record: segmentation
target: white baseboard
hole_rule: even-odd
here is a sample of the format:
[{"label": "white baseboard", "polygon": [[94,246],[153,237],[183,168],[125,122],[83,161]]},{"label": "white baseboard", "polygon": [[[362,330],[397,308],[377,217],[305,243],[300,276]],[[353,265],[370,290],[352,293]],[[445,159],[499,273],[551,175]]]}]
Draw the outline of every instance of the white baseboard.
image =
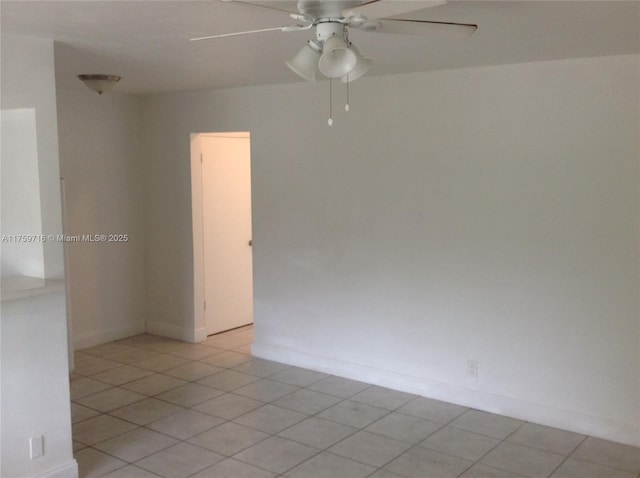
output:
[{"label": "white baseboard", "polygon": [[144,333],[145,329],[144,322],[142,320],[138,323],[121,327],[91,331],[83,334],[75,331],[73,339],[74,350],[78,350],[125,338]]},{"label": "white baseboard", "polygon": [[206,338],[206,333],[204,329],[200,329],[194,330],[192,326],[191,328],[177,325],[162,323],[160,322],[146,321],[146,332],[152,334],[175,339],[187,342],[194,343],[205,340]]},{"label": "white baseboard", "polygon": [[201,342],[207,339],[207,333],[206,328],[202,328],[196,329],[194,335],[194,342],[196,343]]},{"label": "white baseboard", "polygon": [[257,357],[302,367],[351,379],[382,386],[471,408],[494,413],[540,424],[640,447],[640,425],[632,420],[627,423],[618,422],[605,417],[592,416],[569,410],[559,409],[540,404],[434,381],[389,370],[383,370],[360,364],[352,363],[262,343],[253,342],[251,354]]},{"label": "white baseboard", "polygon": [[63,465],[52,470],[50,470],[44,473],[39,474],[34,478],[78,478],[79,476],[78,466],[76,460],[74,459],[69,462]]},{"label": "white baseboard", "polygon": [[74,346],[74,350],[79,350],[144,333],[146,332],[152,334],[193,343],[200,342],[206,340],[207,336],[205,328],[195,330],[184,327],[157,322],[147,321],[137,324],[123,327],[93,331],[83,334],[74,334],[73,342]]}]

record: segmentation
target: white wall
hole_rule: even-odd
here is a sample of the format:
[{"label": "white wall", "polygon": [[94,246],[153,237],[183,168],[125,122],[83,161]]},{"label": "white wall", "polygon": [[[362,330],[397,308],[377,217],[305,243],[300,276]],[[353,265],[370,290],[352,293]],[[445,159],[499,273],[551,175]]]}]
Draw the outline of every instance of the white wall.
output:
[{"label": "white wall", "polygon": [[[63,281],[60,286],[26,299],[5,300],[3,289],[2,314],[1,359],[2,377],[1,406],[2,410],[1,463],[0,475],[4,478],[48,477],[53,478],[78,478],[77,466],[72,455],[70,404],[66,346],[66,322],[65,299]],[[29,438],[43,436],[45,455],[31,460]]]},{"label": "white wall", "polygon": [[[1,81],[2,97],[2,110],[23,109],[35,108],[36,118],[38,169],[40,180],[40,193],[43,233],[56,235],[62,232],[60,205],[58,145],[58,134],[56,126],[56,104],[53,54],[51,42],[2,35],[2,61],[3,65]],[[54,241],[48,241],[43,244],[45,278],[64,278],[63,248],[61,244]]]},{"label": "white wall", "polygon": [[[46,287],[40,290],[41,295],[8,301],[5,296],[7,282],[3,278],[1,313],[1,427],[2,454],[0,476],[10,478],[40,477],[77,478],[77,466],[72,454],[66,327],[66,311],[63,279],[64,269],[62,244],[48,240],[44,245],[44,270],[46,279],[58,284],[53,292]],[[61,233],[60,196],[53,45],[51,41],[3,36],[1,47],[1,85],[2,109],[35,109],[42,222],[42,233],[55,235]],[[44,456],[33,460],[29,456],[29,437],[44,436]],[[19,209],[19,202],[12,205]]]},{"label": "white wall", "polygon": [[[36,112],[34,108],[2,109],[1,128],[2,135],[0,160],[1,182],[0,192],[2,245],[1,277],[19,276],[44,277],[44,267],[42,219],[37,145]],[[26,237],[33,241],[25,241]]]},{"label": "white wall", "polygon": [[[351,89],[351,112],[336,114],[333,128],[326,127],[328,84],[299,84],[156,96],[144,99],[147,193],[146,261],[148,274],[149,314],[178,336],[193,323],[193,285],[189,166],[189,134],[194,132],[251,130],[252,156],[256,354],[484,409],[629,443],[640,444],[640,314],[639,292],[640,148],[638,143],[640,66],[638,55],[477,68],[361,79]],[[479,361],[479,379],[466,377],[467,359]],[[337,88],[334,111],[342,111]]]},{"label": "white wall", "polygon": [[144,195],[143,160],[140,145],[140,100],[136,97],[111,92],[101,96],[85,88],[75,90],[58,89],[58,107],[61,174],[65,178],[66,200],[66,234],[70,236],[102,234],[127,234],[127,242],[67,242],[69,270],[70,303],[75,349],[82,348],[145,332],[146,302],[144,267]]}]

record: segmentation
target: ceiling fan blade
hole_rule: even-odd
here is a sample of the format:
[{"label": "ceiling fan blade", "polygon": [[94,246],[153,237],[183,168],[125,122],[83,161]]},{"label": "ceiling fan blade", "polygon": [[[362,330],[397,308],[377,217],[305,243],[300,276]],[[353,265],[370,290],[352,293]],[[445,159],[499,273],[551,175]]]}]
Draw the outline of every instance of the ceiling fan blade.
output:
[{"label": "ceiling fan blade", "polygon": [[237,36],[259,33],[274,31],[284,31],[290,27],[272,27],[274,28],[269,28],[254,30],[238,32],[222,34],[201,37],[191,38],[190,41],[197,41],[214,39],[221,38]]},{"label": "ceiling fan blade", "polygon": [[292,25],[286,26],[261,29],[246,31],[214,35],[201,37],[191,38],[190,41],[197,41],[214,39],[238,36],[259,33],[274,31],[288,32],[308,30],[312,28],[314,24],[309,24],[305,25]]},{"label": "ceiling fan blade", "polygon": [[474,24],[467,24],[447,22],[440,22],[420,20],[385,19],[375,22],[375,28],[371,28],[371,24],[367,25],[363,25],[365,31],[375,31],[383,33],[388,33],[453,39],[459,39],[468,37],[476,31],[478,27]]},{"label": "ceiling fan blade", "polygon": [[344,10],[342,13],[344,18],[359,17],[364,17],[369,20],[381,19],[406,14],[411,12],[446,4],[445,0],[374,0],[360,6]]},{"label": "ceiling fan blade", "polygon": [[270,1],[262,1],[258,0],[254,2],[249,2],[241,0],[220,0],[221,2],[228,3],[236,4],[244,6],[254,7],[277,11],[288,14],[294,13],[298,13],[297,11],[293,11],[280,8],[269,5]]}]

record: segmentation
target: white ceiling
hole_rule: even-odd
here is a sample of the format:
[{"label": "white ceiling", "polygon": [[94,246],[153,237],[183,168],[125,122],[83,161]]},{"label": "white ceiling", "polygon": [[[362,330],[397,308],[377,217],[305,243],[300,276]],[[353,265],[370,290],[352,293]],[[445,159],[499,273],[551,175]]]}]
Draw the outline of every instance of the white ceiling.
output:
[{"label": "white ceiling", "polygon": [[[294,24],[285,13],[215,0],[58,1],[1,0],[0,7],[2,33],[48,38],[56,41],[56,72],[58,84],[65,87],[83,87],[75,75],[82,73],[106,73],[119,75],[123,78],[117,87],[119,91],[138,94],[302,81],[284,65],[311,36],[311,32],[275,32],[190,43],[192,37]],[[640,53],[640,1],[523,1],[453,1],[445,5],[416,12],[405,18],[478,24],[476,34],[462,41],[351,31],[350,38],[363,54],[375,61],[369,75],[386,74],[579,57]],[[296,1],[268,1],[269,5],[296,10]]]}]

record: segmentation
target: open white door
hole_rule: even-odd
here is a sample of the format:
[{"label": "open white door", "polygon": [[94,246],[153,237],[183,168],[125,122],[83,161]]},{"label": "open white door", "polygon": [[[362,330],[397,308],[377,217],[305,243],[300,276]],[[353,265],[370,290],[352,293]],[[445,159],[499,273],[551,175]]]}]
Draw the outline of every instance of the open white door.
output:
[{"label": "open white door", "polygon": [[206,333],[209,335],[253,323],[253,291],[251,209],[250,146],[249,133],[201,134],[202,182],[203,270]]}]

